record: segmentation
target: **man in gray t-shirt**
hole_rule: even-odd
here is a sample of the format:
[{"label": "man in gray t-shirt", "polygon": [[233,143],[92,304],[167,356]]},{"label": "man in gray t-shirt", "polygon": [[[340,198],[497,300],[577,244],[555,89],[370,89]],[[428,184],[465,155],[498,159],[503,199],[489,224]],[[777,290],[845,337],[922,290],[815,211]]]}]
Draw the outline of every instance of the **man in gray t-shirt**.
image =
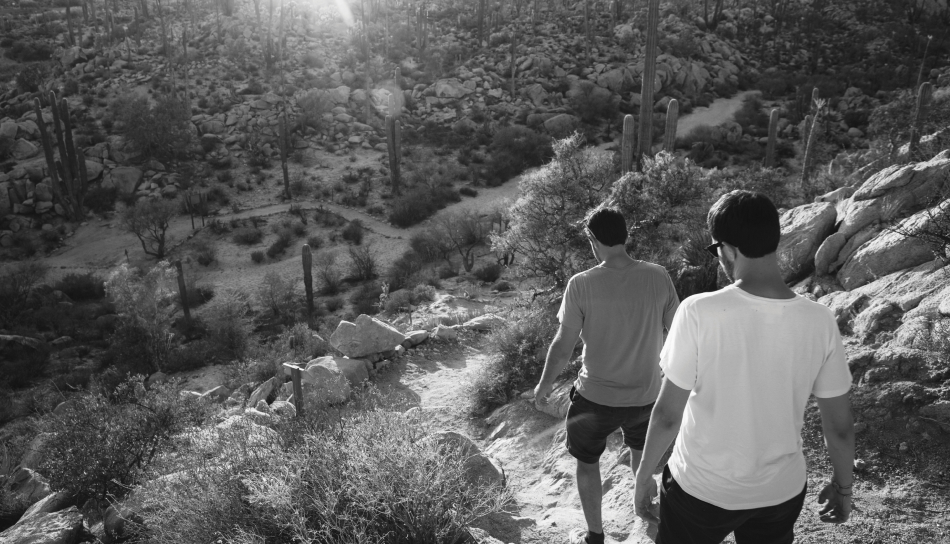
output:
[{"label": "man in gray t-shirt", "polygon": [[631,453],[631,466],[635,471],[640,462],[650,414],[660,388],[659,354],[663,343],[664,329],[668,330],[679,303],[672,281],[663,267],[631,258],[625,251],[627,232],[625,220],[619,211],[605,207],[593,213],[588,220],[586,229],[593,253],[600,264],[571,278],[565,291],[559,313],[560,328],[549,350],[543,374],[535,392],[536,403],[546,403],[555,379],[568,361],[579,336],[584,342],[583,365],[571,392],[571,405],[566,418],[567,449],[577,460],[577,478],[578,490],[588,527],[587,531],[577,530],[571,534],[571,543],[601,544],[604,540],[601,516],[602,487],[598,460],[606,447],[606,438],[620,427]]}]

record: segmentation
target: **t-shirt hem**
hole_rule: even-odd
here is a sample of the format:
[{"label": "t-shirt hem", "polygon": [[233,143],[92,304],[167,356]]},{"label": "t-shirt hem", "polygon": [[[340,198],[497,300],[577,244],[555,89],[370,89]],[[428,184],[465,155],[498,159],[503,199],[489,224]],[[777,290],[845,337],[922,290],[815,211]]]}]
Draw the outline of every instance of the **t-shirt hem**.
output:
[{"label": "t-shirt hem", "polygon": [[682,389],[690,391],[695,387],[695,383],[689,383],[685,380],[683,380],[670,373],[667,368],[664,367],[663,369],[665,377],[670,380],[673,384]]},{"label": "t-shirt hem", "polygon": [[684,485],[684,481],[676,480],[677,484],[682,488],[684,492],[699,500],[726,510],[735,511],[769,507],[778,505],[788,501],[798,495],[805,486],[807,482],[803,481],[800,488],[786,497],[778,499],[748,503],[735,504],[731,504],[718,501],[705,497],[701,494],[689,489],[689,485]]},{"label": "t-shirt hem", "polygon": [[828,391],[813,392],[813,395],[817,398],[832,398],[837,397],[843,395],[851,390],[851,383],[847,387]]}]

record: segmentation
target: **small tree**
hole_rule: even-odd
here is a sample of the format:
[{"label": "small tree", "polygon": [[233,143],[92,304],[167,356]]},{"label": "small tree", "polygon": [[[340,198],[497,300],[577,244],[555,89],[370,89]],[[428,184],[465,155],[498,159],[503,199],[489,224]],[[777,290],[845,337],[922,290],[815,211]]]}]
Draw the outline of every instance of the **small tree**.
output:
[{"label": "small tree", "polygon": [[178,207],[175,201],[160,199],[140,199],[135,205],[127,208],[124,212],[121,220],[123,228],[132,233],[138,238],[146,255],[154,256],[157,260],[165,257],[167,239],[166,234],[171,219],[175,214]]},{"label": "small tree", "polygon": [[463,266],[466,272],[471,272],[476,256],[475,251],[478,246],[485,244],[491,231],[490,225],[470,209],[459,213],[446,214],[436,220],[436,228],[440,230],[444,239],[461,257]]},{"label": "small tree", "polygon": [[258,301],[261,306],[272,311],[275,316],[285,317],[292,316],[295,308],[296,288],[298,281],[298,277],[291,280],[283,277],[275,271],[266,272],[258,290]]},{"label": "small tree", "polygon": [[509,229],[504,233],[492,235],[493,250],[513,252],[523,255],[522,272],[529,275],[539,276],[551,282],[558,288],[565,286],[569,278],[589,262],[589,252],[586,247],[586,239],[582,231],[582,222],[588,211],[598,205],[603,198],[615,175],[610,157],[583,149],[583,138],[577,133],[554,144],[554,159],[547,165],[523,178],[520,185],[522,196],[510,209],[511,221]]},{"label": "small tree", "polygon": [[364,281],[374,279],[377,274],[377,267],[376,258],[371,250],[370,243],[363,246],[352,246],[348,249],[351,262],[351,272],[353,277],[359,281]]},{"label": "small tree", "polygon": [[183,155],[191,141],[195,129],[191,122],[191,109],[188,99],[170,94],[156,96],[153,106],[146,97],[129,94],[117,98],[111,106],[116,119],[122,122],[125,137],[134,148],[146,156],[161,159],[171,159]]},{"label": "small tree", "polygon": [[120,339],[130,339],[130,343],[135,343],[137,352],[154,371],[161,371],[171,350],[171,336],[170,331],[175,305],[174,289],[176,273],[167,261],[161,261],[147,273],[143,275],[123,264],[110,275],[105,284],[106,293],[114,303],[121,322],[115,338]]}]

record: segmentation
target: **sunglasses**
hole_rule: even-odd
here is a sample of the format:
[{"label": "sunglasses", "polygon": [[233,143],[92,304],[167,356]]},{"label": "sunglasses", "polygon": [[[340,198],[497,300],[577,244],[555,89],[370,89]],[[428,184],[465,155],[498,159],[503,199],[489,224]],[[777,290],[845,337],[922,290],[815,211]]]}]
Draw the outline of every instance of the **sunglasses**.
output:
[{"label": "sunglasses", "polygon": [[723,246],[723,242],[717,242],[706,246],[706,250],[716,258],[720,257],[719,256],[718,249]]}]

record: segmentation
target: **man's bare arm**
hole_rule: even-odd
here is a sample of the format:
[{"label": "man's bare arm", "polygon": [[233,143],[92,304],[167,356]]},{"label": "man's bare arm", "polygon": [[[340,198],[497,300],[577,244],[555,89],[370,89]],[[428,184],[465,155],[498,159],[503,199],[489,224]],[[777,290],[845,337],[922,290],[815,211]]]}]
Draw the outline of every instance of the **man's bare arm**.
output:
[{"label": "man's bare arm", "polygon": [[850,395],[847,393],[838,397],[826,398],[816,398],[821,416],[825,441],[833,469],[832,480],[819,495],[819,504],[826,504],[819,512],[822,522],[841,523],[850,518],[855,444],[852,413],[850,407]]},{"label": "man's bare arm", "polygon": [[659,519],[649,510],[653,498],[649,492],[654,487],[650,485],[654,470],[678,433],[682,420],[684,410],[691,392],[675,385],[668,378],[664,378],[660,393],[652,412],[648,428],[645,445],[641,461],[636,473],[635,498],[635,513],[645,520],[656,523]]},{"label": "man's bare arm", "polygon": [[569,361],[582,329],[567,327],[561,324],[556,335],[549,348],[547,355],[543,372],[538,385],[535,389],[535,397],[537,402],[543,403],[553,387],[554,381]]}]

